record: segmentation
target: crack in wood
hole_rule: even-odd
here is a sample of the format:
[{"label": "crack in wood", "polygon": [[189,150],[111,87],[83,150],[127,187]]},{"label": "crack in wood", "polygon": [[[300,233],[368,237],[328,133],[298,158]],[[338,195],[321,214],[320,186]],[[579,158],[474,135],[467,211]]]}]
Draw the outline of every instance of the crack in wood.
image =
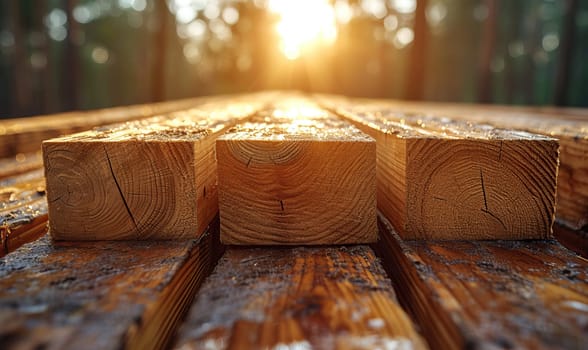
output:
[{"label": "crack in wood", "polygon": [[483,175],[482,169],[480,169],[480,178],[482,191],[483,195],[484,203],[485,210],[488,211],[487,199],[486,194]]},{"label": "crack in wood", "polygon": [[107,160],[111,173],[112,176],[121,198],[126,209],[134,225],[137,230],[137,235],[139,235],[139,228],[135,219],[125,198],[117,178],[113,169],[113,167],[108,153],[106,147],[104,147],[104,149]]},{"label": "crack in wood", "polygon": [[498,161],[500,162],[502,157],[503,145],[503,141],[500,141],[500,145],[499,154]]},{"label": "crack in wood", "polygon": [[507,230],[507,228],[504,222],[497,216],[490,211],[488,207],[487,200],[482,169],[480,169],[480,179],[482,190],[484,201],[484,208],[481,209],[481,211],[489,215],[500,223],[505,230]]},{"label": "crack in wood", "polygon": [[482,209],[481,210],[481,211],[489,215],[498,221],[502,226],[506,231],[507,229],[507,228],[503,221],[497,216],[488,210]]}]

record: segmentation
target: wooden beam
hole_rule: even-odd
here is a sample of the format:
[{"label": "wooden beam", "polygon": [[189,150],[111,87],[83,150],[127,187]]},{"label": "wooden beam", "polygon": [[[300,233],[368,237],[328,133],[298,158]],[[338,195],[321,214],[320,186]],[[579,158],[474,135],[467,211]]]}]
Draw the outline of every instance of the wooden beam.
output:
[{"label": "wooden beam", "polygon": [[296,100],[282,108],[260,114],[249,122],[235,127],[218,139],[216,146],[219,171],[219,189],[221,224],[221,240],[226,244],[342,244],[374,242],[377,238],[375,191],[375,141],[349,124],[303,100]]},{"label": "wooden beam", "polygon": [[218,235],[218,219],[199,240],[124,242],[54,242],[48,236],[24,246],[0,260],[0,337],[3,349],[43,348],[54,349],[160,349],[165,347],[185,313],[202,281],[212,269],[219,256]]},{"label": "wooden beam", "polygon": [[588,225],[588,121],[586,117],[588,110],[559,109],[555,108],[547,109],[539,109],[516,107],[508,108],[501,106],[496,107],[479,105],[474,105],[421,103],[394,103],[390,108],[416,113],[423,113],[448,116],[453,119],[465,120],[473,122],[490,124],[499,128],[518,129],[558,139],[560,144],[560,163],[557,186],[557,219],[566,225],[576,230]]},{"label": "wooden beam", "polygon": [[495,128],[485,124],[473,124],[446,118],[398,113],[382,106],[338,105],[330,104],[336,112],[352,121],[361,129],[377,140],[377,151],[378,207],[391,221],[404,239],[528,239],[552,237],[552,226],[554,222],[556,182],[558,163],[558,143],[556,139],[529,133]]},{"label": "wooden beam", "polygon": [[177,337],[175,349],[194,349],[217,348],[244,349],[383,349],[391,348],[405,349],[426,349],[425,345],[412,323],[397,303],[393,287],[371,249],[362,245],[349,247],[245,248],[230,247],[221,259],[215,270],[202,287]]},{"label": "wooden beam", "polygon": [[206,97],[164,102],[160,103],[127,106],[85,111],[68,112],[42,116],[10,119],[0,121],[0,157],[10,157],[20,153],[27,153],[39,151],[44,140],[67,134],[88,130],[93,127],[150,117],[156,115],[191,108],[211,100],[211,97]]},{"label": "wooden beam", "polygon": [[42,169],[36,169],[14,176],[0,180],[0,257],[4,256],[24,244],[37,239],[47,232],[47,203],[45,197],[45,183]]},{"label": "wooden beam", "polygon": [[43,149],[52,237],[56,239],[91,240],[114,239],[165,239],[196,238],[201,234],[218,211],[217,181],[214,143],[215,139],[233,125],[252,114],[260,103],[234,100],[229,103],[216,104],[163,116],[101,128],[43,142]]},{"label": "wooden beam", "polygon": [[24,154],[21,153],[15,156],[0,159],[0,179],[2,179],[20,174],[29,171],[41,168],[43,164],[42,155],[40,151],[36,152]]},{"label": "wooden beam", "polygon": [[586,315],[588,303],[588,262],[554,241],[464,241],[456,242],[402,241],[382,215],[380,219],[380,240],[376,249],[389,273],[402,288],[398,289],[399,299],[420,326],[426,339],[432,348],[447,349],[492,349],[496,348],[529,349],[582,349],[588,342],[588,334],[586,330]]}]

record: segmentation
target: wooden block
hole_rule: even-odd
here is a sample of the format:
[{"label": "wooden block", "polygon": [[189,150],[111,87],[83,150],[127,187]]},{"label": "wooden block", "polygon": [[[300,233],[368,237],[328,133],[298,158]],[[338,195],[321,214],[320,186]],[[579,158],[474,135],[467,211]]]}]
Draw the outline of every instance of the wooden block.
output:
[{"label": "wooden block", "polygon": [[415,103],[394,101],[370,100],[363,100],[364,104],[379,105],[380,110],[386,104],[388,108],[416,113],[425,113],[437,115],[445,115],[453,119],[490,124],[496,127],[510,129],[518,129],[558,139],[560,144],[560,164],[557,185],[557,220],[576,230],[588,226],[588,122],[586,118],[588,109],[574,109],[519,107],[438,103]]},{"label": "wooden block", "polygon": [[588,343],[588,334],[586,330],[588,299],[588,261],[580,257],[553,241],[463,241],[457,242],[403,241],[397,236],[385,219],[381,216],[378,250],[389,273],[402,288],[397,289],[399,299],[420,326],[430,346],[437,349],[584,349]]},{"label": "wooden block", "polygon": [[160,349],[165,348],[191,303],[202,281],[209,273],[219,257],[218,242],[218,218],[200,240],[123,242],[54,242],[48,236],[24,246],[0,260],[0,337],[3,349]]},{"label": "wooden block", "polygon": [[49,205],[50,233],[54,239],[92,240],[159,239],[197,238],[218,211],[217,185],[214,146],[215,139],[232,125],[252,114],[257,106],[256,102],[244,103],[236,100],[232,103],[214,104],[206,107],[98,129],[43,142],[44,161],[47,181],[47,197]]},{"label": "wooden block", "polygon": [[235,127],[218,139],[216,146],[219,172],[219,203],[221,219],[221,240],[226,244],[336,244],[373,242],[377,239],[375,191],[375,142],[356,128],[301,100],[288,107],[261,114],[249,122]]},{"label": "wooden block", "polygon": [[0,180],[0,257],[4,256],[24,244],[37,239],[47,232],[47,204],[45,194],[45,183],[42,169],[37,169]]},{"label": "wooden block", "polygon": [[347,247],[245,248],[232,247],[227,250],[213,273],[203,285],[177,337],[176,349],[386,349],[426,349],[425,345],[412,323],[397,303],[393,287],[371,249],[366,246]]},{"label": "wooden block", "polygon": [[558,164],[558,141],[552,138],[520,131],[497,129],[485,124],[475,124],[443,118],[395,113],[385,109],[364,108],[360,106],[336,107],[337,112],[353,121],[358,127],[375,138],[377,143],[378,208],[390,219],[403,239],[532,239],[552,237],[552,226],[554,221],[556,184]]}]

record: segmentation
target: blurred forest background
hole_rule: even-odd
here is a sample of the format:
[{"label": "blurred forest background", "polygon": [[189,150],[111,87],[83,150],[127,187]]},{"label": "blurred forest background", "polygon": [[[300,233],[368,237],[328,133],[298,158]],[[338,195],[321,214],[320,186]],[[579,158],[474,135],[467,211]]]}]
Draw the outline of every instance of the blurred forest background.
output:
[{"label": "blurred forest background", "polygon": [[256,91],[264,89],[292,89],[379,98],[537,105],[588,106],[588,1],[566,0],[220,0],[0,0],[0,118],[151,102],[212,94]]}]

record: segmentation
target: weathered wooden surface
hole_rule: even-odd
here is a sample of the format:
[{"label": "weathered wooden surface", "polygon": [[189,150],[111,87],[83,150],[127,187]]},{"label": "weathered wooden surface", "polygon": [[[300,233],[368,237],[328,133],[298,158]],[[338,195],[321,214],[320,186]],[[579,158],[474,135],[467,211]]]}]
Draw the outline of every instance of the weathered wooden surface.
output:
[{"label": "weathered wooden surface", "polygon": [[0,159],[0,179],[3,179],[7,177],[13,176],[29,171],[42,168],[43,163],[41,151],[31,153],[14,155],[10,157]]},{"label": "weathered wooden surface", "polygon": [[280,248],[229,248],[221,259],[215,270],[203,286],[185,322],[181,328],[175,347],[179,349],[422,349],[426,347],[407,316],[397,304],[393,288],[372,250],[365,246],[348,247]]},{"label": "weathered wooden surface", "polygon": [[91,129],[92,127],[123,122],[130,120],[145,118],[160,114],[164,114],[175,111],[192,108],[203,103],[220,98],[218,97],[202,97],[148,104],[127,106],[85,111],[79,111],[32,117],[9,119],[0,121],[0,157],[9,157],[19,153],[35,152],[41,149],[42,141],[63,135]]},{"label": "weathered wooden surface", "polygon": [[375,190],[375,141],[354,127],[304,100],[295,100],[284,107],[261,113],[250,121],[233,128],[217,140],[216,148],[219,173],[219,203],[221,219],[221,240],[227,244],[342,244],[374,242],[377,238]]},{"label": "weathered wooden surface", "polygon": [[28,171],[21,174],[6,178],[0,180],[0,257],[14,250],[23,244],[34,240],[40,237],[47,232],[47,205],[45,197],[45,185],[42,169]]},{"label": "weathered wooden surface", "polygon": [[[588,225],[588,119],[580,113],[587,113],[586,110],[571,112],[555,110],[551,113],[539,111],[531,113],[524,108],[520,111],[509,109],[490,107],[480,108],[457,104],[436,104],[402,103],[387,103],[392,109],[438,115],[446,115],[450,117],[474,122],[491,124],[497,127],[523,130],[559,139],[560,146],[560,163],[557,186],[557,219],[575,230]],[[373,104],[385,104],[385,101],[372,101]]]},{"label": "weathered wooden surface", "polygon": [[442,349],[458,348],[477,349],[513,348],[528,349],[585,349],[588,343],[588,261],[552,241],[456,241],[450,242],[402,241],[393,231],[390,225],[380,216],[380,241],[377,248],[389,272],[401,287],[398,291],[400,300],[416,319],[431,347]]},{"label": "weathered wooden surface", "polygon": [[554,221],[556,184],[558,160],[558,142],[554,139],[525,132],[497,129],[485,124],[476,124],[445,118],[399,113],[369,105],[337,105],[331,104],[331,108],[374,137],[377,143],[378,208],[391,220],[401,236],[406,239],[523,239],[552,237],[552,226]]},{"label": "weathered wooden surface", "polygon": [[0,260],[0,344],[3,349],[130,349],[162,349],[169,341],[203,279],[212,268],[218,256],[218,220],[200,240],[144,242],[131,241],[127,242],[52,242],[48,235],[37,241],[24,246]]},{"label": "weathered wooden surface", "polygon": [[246,102],[232,100],[223,102],[207,104],[198,108],[128,123],[105,127],[43,142],[43,149],[52,237],[57,239],[97,240],[104,239],[160,239],[197,238],[218,211],[217,179],[214,144],[215,139],[230,127],[253,113],[262,104],[261,100]]}]

